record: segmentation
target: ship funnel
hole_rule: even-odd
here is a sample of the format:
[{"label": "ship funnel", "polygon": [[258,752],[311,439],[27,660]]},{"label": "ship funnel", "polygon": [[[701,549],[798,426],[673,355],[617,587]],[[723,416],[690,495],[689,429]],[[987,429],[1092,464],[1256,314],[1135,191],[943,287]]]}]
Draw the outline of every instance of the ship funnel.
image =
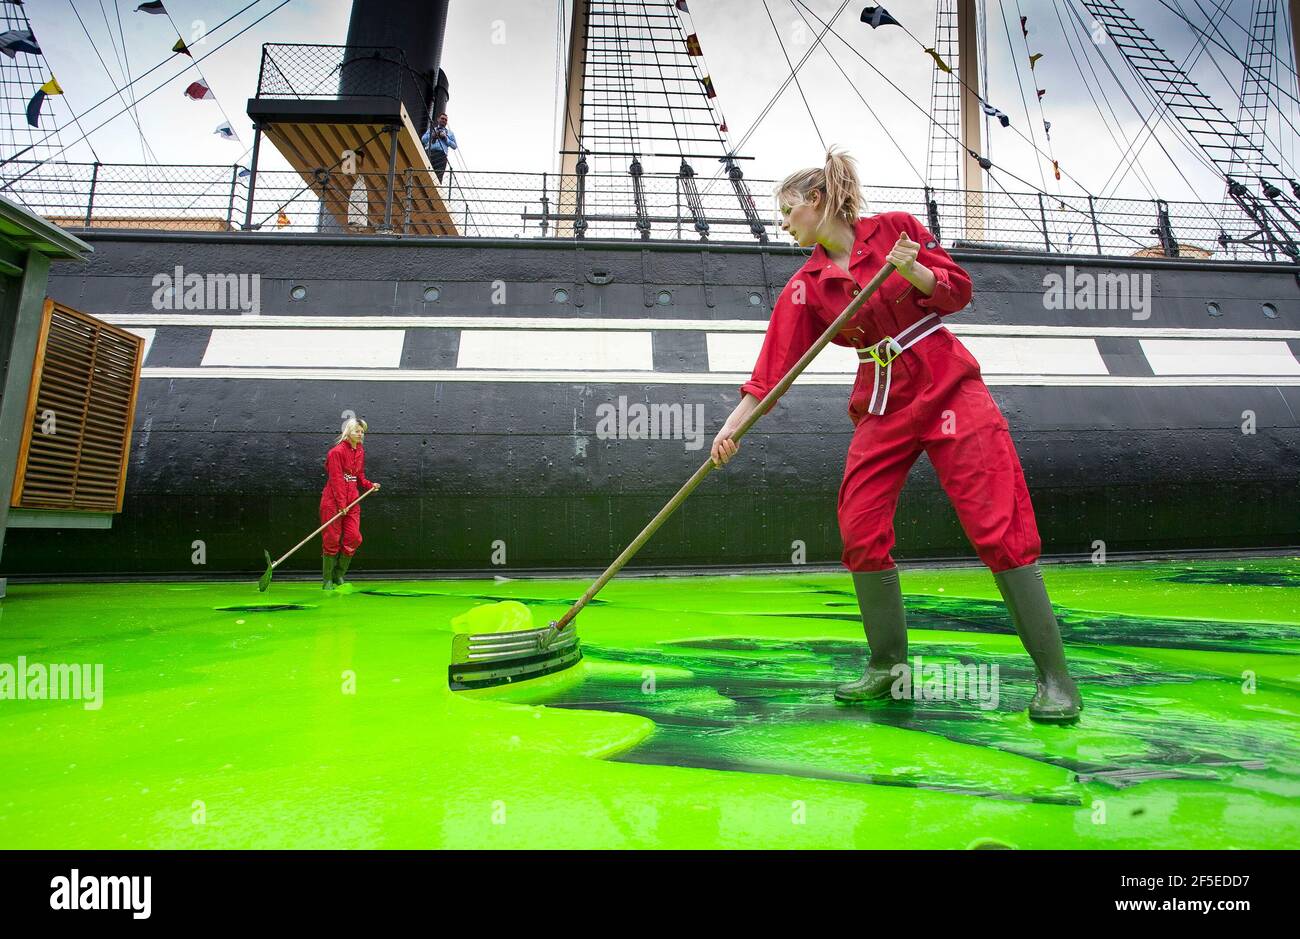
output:
[{"label": "ship funnel", "polygon": [[[402,100],[420,135],[426,130],[431,117],[444,109],[449,96],[446,77],[441,73],[440,64],[449,0],[353,0],[346,43],[350,49],[396,48],[402,52],[405,67],[411,69],[410,82],[402,82]],[[392,66],[374,60],[367,55],[348,59],[341,70],[340,91],[344,94],[365,94],[367,87],[374,84],[373,70]]]}]

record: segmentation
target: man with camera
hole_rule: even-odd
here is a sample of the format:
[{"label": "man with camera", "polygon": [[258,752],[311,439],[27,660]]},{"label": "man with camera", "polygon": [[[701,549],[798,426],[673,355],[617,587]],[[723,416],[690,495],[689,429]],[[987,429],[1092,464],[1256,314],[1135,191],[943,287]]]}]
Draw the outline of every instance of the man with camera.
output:
[{"label": "man with camera", "polygon": [[441,113],[421,138],[422,143],[428,153],[430,162],[441,184],[448,162],[448,150],[458,148],[455,136],[448,126],[448,117],[447,113]]}]

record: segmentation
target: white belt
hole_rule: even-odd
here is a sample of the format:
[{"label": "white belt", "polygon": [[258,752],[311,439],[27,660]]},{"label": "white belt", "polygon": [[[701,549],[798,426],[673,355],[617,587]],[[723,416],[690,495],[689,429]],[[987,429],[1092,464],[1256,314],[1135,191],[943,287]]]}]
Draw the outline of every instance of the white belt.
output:
[{"label": "white belt", "polygon": [[859,361],[863,363],[874,362],[874,380],[872,396],[868,409],[869,413],[880,415],[885,413],[892,372],[892,361],[921,339],[942,327],[942,319],[937,313],[931,313],[902,330],[896,337],[886,336],[873,345],[857,350]]}]

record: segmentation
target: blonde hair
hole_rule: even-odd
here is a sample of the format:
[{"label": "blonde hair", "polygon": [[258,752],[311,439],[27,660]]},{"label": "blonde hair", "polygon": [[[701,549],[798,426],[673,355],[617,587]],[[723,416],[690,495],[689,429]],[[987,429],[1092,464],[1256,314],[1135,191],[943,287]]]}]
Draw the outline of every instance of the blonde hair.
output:
[{"label": "blonde hair", "polygon": [[342,426],[341,432],[335,443],[342,443],[347,439],[354,429],[359,429],[364,433],[368,431],[368,426],[367,422],[361,419],[353,417],[345,420]]},{"label": "blonde hair", "polygon": [[815,167],[797,171],[786,177],[774,190],[779,210],[780,204],[797,205],[809,203],[814,192],[821,193],[822,212],[818,227],[825,223],[830,213],[852,226],[866,209],[866,202],[862,195],[856,162],[848,153],[833,146],[827,151],[824,168]]}]

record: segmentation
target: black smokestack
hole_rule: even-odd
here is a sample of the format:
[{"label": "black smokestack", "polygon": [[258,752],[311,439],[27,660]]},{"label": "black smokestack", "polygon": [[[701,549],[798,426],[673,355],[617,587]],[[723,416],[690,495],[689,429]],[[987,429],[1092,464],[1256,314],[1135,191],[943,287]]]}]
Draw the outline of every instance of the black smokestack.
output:
[{"label": "black smokestack", "polygon": [[[446,78],[441,73],[440,64],[449,0],[354,0],[346,42],[348,47],[390,47],[400,49],[410,70],[400,84],[402,100],[417,132],[422,134],[427,128],[431,115],[444,110],[449,96]],[[395,91],[394,65],[388,64],[362,67],[362,62],[352,61],[342,69],[341,90],[344,94],[373,94],[381,68],[385,69],[382,85]],[[367,54],[361,53],[356,57],[363,60]]]}]

